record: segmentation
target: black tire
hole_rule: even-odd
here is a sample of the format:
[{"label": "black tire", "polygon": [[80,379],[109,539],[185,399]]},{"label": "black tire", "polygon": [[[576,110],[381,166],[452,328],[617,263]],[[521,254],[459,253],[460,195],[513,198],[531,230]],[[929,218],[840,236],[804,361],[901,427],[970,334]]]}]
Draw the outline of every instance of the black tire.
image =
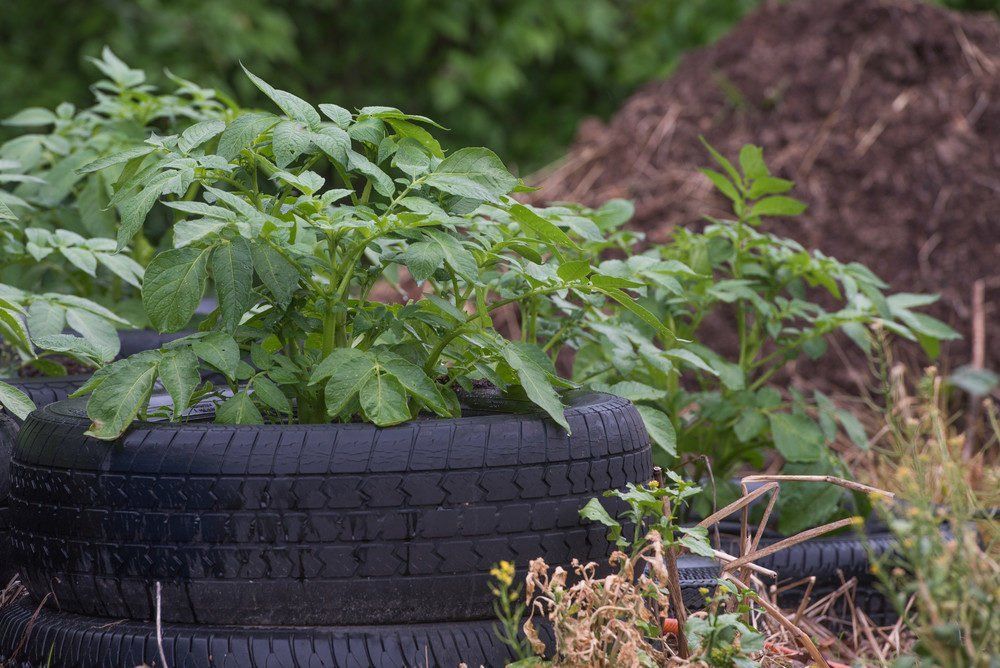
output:
[{"label": "black tire", "polygon": [[[90,378],[89,374],[54,377],[4,378],[0,380],[15,387],[23,392],[32,400],[36,407],[41,407],[65,399],[79,388]],[[8,460],[4,459],[5,465]],[[7,411],[0,411],[1,414]]]},{"label": "black tire", "polygon": [[[0,587],[4,586],[17,573],[11,559],[9,533],[9,473],[11,456],[21,423],[19,419],[0,408]],[[65,399],[90,377],[85,374],[55,378],[40,377],[30,378],[2,379],[7,383],[21,390],[38,406],[42,406]]]},{"label": "black tire", "polygon": [[[853,593],[853,604],[856,609],[863,612],[877,626],[888,626],[894,624],[899,618],[897,609],[879,588],[877,583],[871,576],[859,579]],[[824,616],[824,626],[835,633],[843,632],[848,633],[852,632],[853,623],[850,605],[846,597],[842,596]],[[778,598],[779,605],[787,610],[795,610],[801,604],[805,589],[798,587],[782,593]],[[814,586],[810,596],[810,602],[815,602],[838,589],[842,583],[837,582]]]},{"label": "black tire", "polygon": [[82,400],[60,402],[34,412],[24,424],[12,464],[12,545],[27,587],[38,600],[51,590],[64,611],[114,618],[150,619],[155,581],[163,583],[163,620],[177,623],[279,625],[356,625],[483,619],[492,616],[487,570],[506,558],[522,569],[534,557],[568,567],[572,559],[600,560],[610,552],[603,526],[581,522],[578,509],[601,491],[651,479],[651,447],[637,412],[627,401],[602,394],[578,393],[568,396],[569,437],[541,414],[488,414],[449,420],[424,420],[383,430],[366,424],[233,426],[197,423],[141,423],[113,444],[82,436],[88,424]]},{"label": "black tire", "polygon": [[[816,538],[792,546],[758,560],[756,564],[777,572],[779,583],[787,583],[815,575],[817,584],[841,583],[840,574],[845,578],[869,576],[870,554],[881,555],[891,552],[897,542],[889,530],[882,525],[874,524],[861,535],[857,532]],[[739,554],[738,532],[732,534],[722,533],[722,550],[731,554]],[[783,536],[767,533],[761,539],[760,548],[782,540]]]},{"label": "black tire", "polygon": [[[191,668],[275,668],[365,666],[403,667],[408,666],[458,666],[461,661],[470,666],[502,666],[512,658],[509,650],[494,634],[491,620],[433,624],[328,628],[269,628],[169,625],[162,627],[163,648],[167,665]],[[65,668],[130,668],[143,665],[161,665],[154,624],[130,621],[108,624],[108,620],[43,609],[32,624],[35,607],[24,600],[0,612],[0,661],[11,668],[50,666]]]},{"label": "black tire", "polygon": [[117,357],[123,358],[145,350],[159,349],[167,343],[191,333],[187,331],[183,332],[162,334],[154,330],[144,329],[120,330],[118,334],[121,346]]}]

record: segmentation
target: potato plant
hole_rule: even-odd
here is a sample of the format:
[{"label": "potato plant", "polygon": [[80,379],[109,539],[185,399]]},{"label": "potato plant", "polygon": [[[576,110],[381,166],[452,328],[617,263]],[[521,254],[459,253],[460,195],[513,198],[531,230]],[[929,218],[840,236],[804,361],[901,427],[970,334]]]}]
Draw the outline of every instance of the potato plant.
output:
[{"label": "potato plant", "polygon": [[[446,155],[432,133],[437,123],[387,107],[365,107],[354,113],[332,103],[315,106],[248,73],[251,80],[283,113],[248,112],[231,120],[204,120],[175,135],[154,135],[101,161],[100,167],[120,171],[113,198],[125,212],[116,238],[122,249],[143,229],[144,215],[158,199],[180,214],[171,231],[172,247],[153,256],[142,281],[142,298],[148,320],[160,331],[175,332],[187,327],[209,283],[219,302],[197,332],[158,350],[141,353],[99,370],[81,392],[90,392],[91,436],[114,439],[144,412],[157,379],[172,397],[174,419],[206,394],[219,397],[216,422],[245,424],[269,421],[320,422],[361,419],[380,425],[398,424],[424,414],[455,416],[461,412],[456,390],[482,381],[532,401],[568,430],[557,389],[567,387],[543,349],[531,341],[508,341],[494,328],[491,315],[510,303],[527,307],[550,298],[616,302],[669,341],[668,330],[623,290],[638,284],[596,271],[577,231],[555,211],[537,210],[517,203],[510,195],[521,187],[497,156],[485,148],[464,148]],[[394,305],[374,300],[371,290],[381,283],[396,285],[403,277],[417,284],[421,298]],[[222,375],[222,388],[202,381],[201,369]]]},{"label": "potato plant", "polygon": [[[113,360],[120,350],[117,330],[143,325],[145,321],[138,299],[144,268],[173,215],[169,208],[155,213],[146,233],[135,238],[132,246],[119,245],[115,239],[120,222],[150,211],[122,205],[113,195],[113,184],[130,176],[119,169],[106,169],[105,158],[154,134],[183,129],[204,120],[223,117],[232,107],[219,100],[214,92],[173,76],[176,91],[166,94],[157,93],[140,70],[130,68],[105,47],[101,57],[90,61],[105,77],[92,84],[96,104],[81,110],[66,102],[54,109],[27,108],[4,120],[3,124],[24,132],[0,145],[0,332],[5,348],[2,375],[13,374],[26,365],[45,375],[63,375],[66,369],[58,358],[69,357],[84,365],[96,367]],[[21,416],[33,407],[24,395],[7,384],[0,388],[0,405]],[[185,195],[186,183],[171,184],[178,195]]]},{"label": "potato plant", "polygon": [[[740,467],[760,468],[775,451],[784,461],[784,472],[847,475],[846,467],[828,446],[841,431],[859,448],[869,447],[865,430],[849,411],[838,408],[820,391],[807,397],[778,379],[791,361],[825,355],[830,337],[839,331],[867,352],[870,346],[869,328],[876,325],[905,339],[919,341],[930,354],[936,354],[939,342],[959,336],[951,328],[917,309],[936,300],[932,295],[886,294],[887,285],[865,266],[837,260],[760,230],[767,216],[797,217],[807,206],[788,195],[794,183],[770,174],[759,147],[745,146],[736,165],[709,148],[721,171],[703,170],[707,177],[733,203],[733,220],[709,220],[700,228],[677,229],[669,242],[635,253],[639,240],[634,233],[620,232],[596,243],[595,251],[613,245],[627,257],[602,261],[596,268],[602,273],[643,286],[639,303],[676,335],[677,343],[660,341],[657,331],[625,311],[582,302],[556,302],[546,317],[548,328],[566,336],[576,350],[573,378],[579,382],[624,396],[637,403],[656,442],[661,446],[660,461],[665,465],[684,465],[695,479],[704,479],[711,471],[722,488]],[[791,485],[780,503],[797,511],[780,514],[780,529],[790,533],[830,518],[842,501],[840,490]],[[736,335],[735,351],[726,355],[704,333],[703,324],[709,320]],[[730,493],[723,488],[719,501],[724,503]]]}]

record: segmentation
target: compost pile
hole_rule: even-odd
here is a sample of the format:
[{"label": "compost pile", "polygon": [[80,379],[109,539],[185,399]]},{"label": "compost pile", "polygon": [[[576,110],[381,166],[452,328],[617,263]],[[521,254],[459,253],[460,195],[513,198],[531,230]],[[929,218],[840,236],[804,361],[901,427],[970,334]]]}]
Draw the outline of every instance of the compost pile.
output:
[{"label": "compost pile", "polygon": [[[798,182],[794,194],[809,203],[809,211],[797,220],[774,221],[768,228],[844,261],[861,260],[899,291],[940,293],[942,299],[930,312],[948,322],[967,338],[948,347],[945,362],[953,366],[971,361],[974,338],[985,352],[973,361],[1000,368],[1000,334],[988,331],[1000,312],[1000,24],[990,16],[957,13],[923,3],[900,0],[803,0],[789,4],[767,3],[714,46],[689,54],[670,79],[649,85],[637,92],[607,125],[595,120],[584,121],[567,159],[535,180],[542,188],[537,201],[580,200],[594,205],[614,196],[636,201],[634,225],[661,242],[674,226],[695,223],[705,215],[727,215],[726,203],[696,170],[710,163],[699,135],[733,158],[745,142],[761,145],[773,172]],[[991,340],[972,336],[977,314]]]}]

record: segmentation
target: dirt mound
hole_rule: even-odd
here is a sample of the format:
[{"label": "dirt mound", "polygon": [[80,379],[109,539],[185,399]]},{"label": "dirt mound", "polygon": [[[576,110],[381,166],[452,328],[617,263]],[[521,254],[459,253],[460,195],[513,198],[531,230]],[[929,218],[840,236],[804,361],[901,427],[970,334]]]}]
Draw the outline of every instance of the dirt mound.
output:
[{"label": "dirt mound", "polygon": [[734,157],[743,143],[761,144],[774,173],[797,181],[796,195],[811,205],[800,221],[776,221],[771,229],[840,259],[864,261],[899,291],[941,293],[935,312],[967,337],[949,348],[947,363],[952,366],[970,360],[975,283],[980,281],[982,319],[987,325],[986,366],[1000,368],[1000,334],[997,330],[1000,290],[1000,23],[991,17],[957,13],[907,0],[802,0],[789,4],[767,3],[714,46],[689,54],[670,79],[647,86],[634,95],[607,125],[591,120],[581,125],[576,143],[560,166],[537,178],[538,200],[574,199],[594,204],[615,196],[636,201],[636,225],[661,241],[672,227],[698,221],[703,214],[725,215],[724,203],[696,170],[710,161],[697,136],[703,135],[725,154]]}]

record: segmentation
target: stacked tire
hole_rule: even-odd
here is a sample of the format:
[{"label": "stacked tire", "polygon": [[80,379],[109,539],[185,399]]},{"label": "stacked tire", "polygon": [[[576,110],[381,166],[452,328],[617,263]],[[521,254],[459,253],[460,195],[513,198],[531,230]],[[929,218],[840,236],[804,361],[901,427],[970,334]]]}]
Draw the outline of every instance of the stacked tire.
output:
[{"label": "stacked tire", "polygon": [[[10,521],[9,488],[9,475],[11,456],[22,423],[15,417],[0,408],[0,588],[6,586],[16,575],[10,551],[9,525]],[[36,406],[43,406],[65,399],[82,385],[90,377],[81,375],[51,378],[5,379],[5,381],[24,392]]]},{"label": "stacked tire", "polygon": [[[610,551],[603,527],[581,521],[578,509],[603,491],[651,479],[651,448],[638,413],[627,401],[604,394],[581,393],[568,396],[570,436],[539,414],[507,414],[502,407],[452,420],[427,419],[389,428],[358,424],[229,426],[194,420],[184,423],[140,423],[113,444],[85,437],[85,403],[75,400],[53,404],[30,415],[22,430],[11,466],[12,547],[32,600],[0,615],[0,655],[30,665],[52,655],[55,665],[74,666],[152,664],[160,654],[150,622],[159,611],[163,621],[163,648],[168,665],[213,666],[500,665],[510,656],[492,632],[493,611],[487,572],[499,560],[513,561],[522,573],[529,560],[542,556],[551,566],[570,567],[572,560],[603,560]],[[718,571],[701,561],[686,565],[683,578],[691,592],[711,581]],[[45,598],[48,604],[33,625],[28,624],[34,607]]]}]

